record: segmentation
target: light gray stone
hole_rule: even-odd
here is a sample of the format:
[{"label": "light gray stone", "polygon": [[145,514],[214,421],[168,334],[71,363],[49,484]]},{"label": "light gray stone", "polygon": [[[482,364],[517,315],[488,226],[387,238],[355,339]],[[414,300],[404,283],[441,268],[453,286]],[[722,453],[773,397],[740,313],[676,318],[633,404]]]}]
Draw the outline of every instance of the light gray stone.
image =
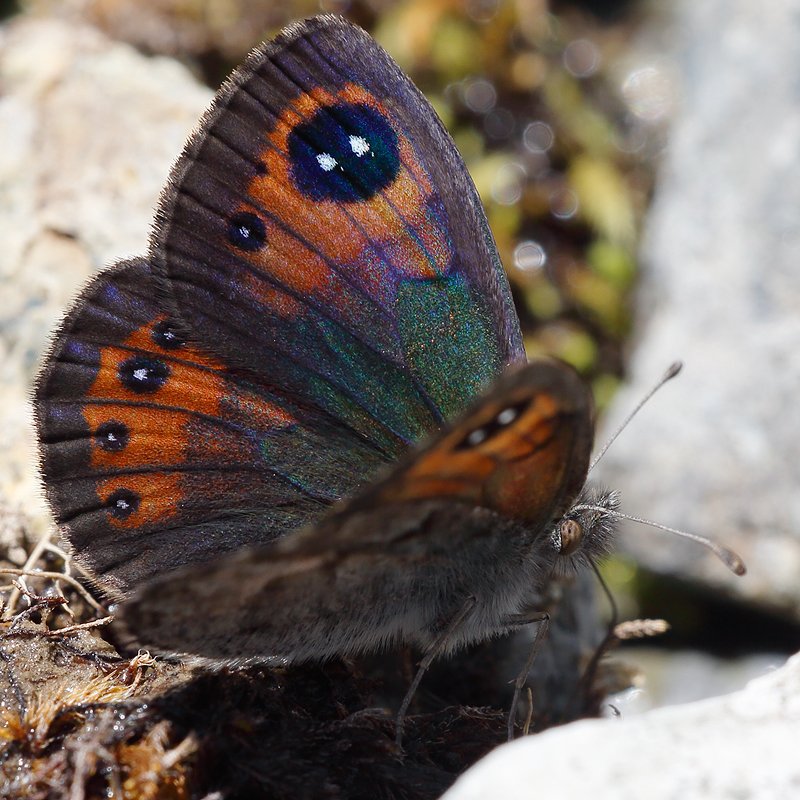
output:
[{"label": "light gray stone", "polygon": [[36,459],[28,392],[51,333],[67,304],[92,272],[118,259],[145,253],[154,208],[170,167],[212,94],[171,58],[146,58],[129,46],[113,42],[95,30],[60,21],[19,18],[0,28],[0,242],[0,462],[0,489],[13,505],[23,507],[42,522],[46,519],[35,470]]},{"label": "light gray stone", "polygon": [[749,681],[785,664],[788,657],[775,653],[754,653],[733,658],[721,658],[696,650],[672,650],[663,648],[638,646],[620,649],[617,653],[630,670],[636,670],[631,688],[607,698],[603,711],[605,716],[612,716],[620,712],[626,717],[660,707],[687,703],[727,694],[742,689]]},{"label": "light gray stone", "polygon": [[655,710],[630,718],[581,721],[518,740],[495,750],[463,775],[442,800],[520,800],[527,798],[538,800],[678,800],[793,800],[800,795],[800,761],[797,757],[797,744],[800,739],[800,656],[795,656],[781,669],[752,681],[741,691],[718,698]]},{"label": "light gray stone", "polygon": [[632,383],[618,398],[608,429],[612,428],[674,359],[685,361],[683,374],[661,392],[617,441],[597,469],[597,477],[622,491],[623,510],[670,525],[711,536],[738,550],[750,570],[744,580],[733,577],[710,555],[678,538],[630,525],[623,544],[642,564],[732,592],[768,608],[800,617],[800,414],[796,413],[800,378],[800,95],[796,89],[800,65],[800,0],[764,3],[753,0],[684,0],[677,7],[677,71],[681,78],[678,106],[649,222],[638,339],[631,363]]}]

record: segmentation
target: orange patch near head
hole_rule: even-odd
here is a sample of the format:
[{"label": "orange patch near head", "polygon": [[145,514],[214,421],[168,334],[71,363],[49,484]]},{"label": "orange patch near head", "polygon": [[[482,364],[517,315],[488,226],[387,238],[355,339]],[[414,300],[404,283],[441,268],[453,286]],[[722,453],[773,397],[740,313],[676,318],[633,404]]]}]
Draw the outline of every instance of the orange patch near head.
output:
[{"label": "orange patch near head", "polygon": [[471,444],[468,437],[497,418],[498,414],[518,401],[488,403],[476,414],[454,429],[385,486],[380,496],[383,502],[402,502],[446,497],[490,508],[508,517],[523,520],[539,519],[559,495],[569,463],[573,440],[562,409],[553,396],[538,391],[510,424]]}]

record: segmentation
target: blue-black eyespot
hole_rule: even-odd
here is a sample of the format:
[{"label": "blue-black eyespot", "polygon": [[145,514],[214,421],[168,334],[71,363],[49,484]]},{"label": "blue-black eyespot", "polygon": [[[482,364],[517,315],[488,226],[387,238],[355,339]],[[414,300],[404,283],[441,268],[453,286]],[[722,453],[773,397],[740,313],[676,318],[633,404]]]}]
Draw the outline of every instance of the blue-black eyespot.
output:
[{"label": "blue-black eyespot", "polygon": [[127,425],[117,420],[110,420],[103,423],[98,426],[94,435],[95,441],[100,448],[107,452],[119,452],[125,449],[130,439],[130,434]]},{"label": "blue-black eyespot", "polygon": [[134,491],[124,488],[120,488],[110,494],[105,503],[108,513],[117,520],[125,520],[137,511],[140,505],[141,500],[139,495]]},{"label": "blue-black eyespot", "polygon": [[260,250],[266,244],[266,228],[264,223],[256,214],[249,212],[236,212],[229,217],[227,225],[227,233],[229,242],[235,247],[241,250],[250,252]]},{"label": "blue-black eyespot", "polygon": [[176,350],[185,346],[185,341],[178,333],[174,322],[167,319],[157,321],[153,326],[151,333],[151,338],[154,343],[163,349],[168,350]]},{"label": "blue-black eyespot", "polygon": [[136,356],[123,361],[118,368],[118,377],[124,387],[138,394],[151,394],[157,392],[166,382],[170,375],[170,367],[159,359],[147,356]]},{"label": "blue-black eyespot", "polygon": [[308,121],[296,126],[287,139],[292,178],[299,191],[315,200],[331,200],[339,202],[355,202],[368,200],[395,181],[400,169],[400,159],[397,135],[386,117],[369,105],[354,103],[341,103],[322,108]]}]

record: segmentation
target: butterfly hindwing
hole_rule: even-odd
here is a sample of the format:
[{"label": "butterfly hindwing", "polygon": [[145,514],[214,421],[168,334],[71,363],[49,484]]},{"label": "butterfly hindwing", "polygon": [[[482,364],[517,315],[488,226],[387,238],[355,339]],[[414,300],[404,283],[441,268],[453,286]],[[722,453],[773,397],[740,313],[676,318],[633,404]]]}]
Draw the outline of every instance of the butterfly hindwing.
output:
[{"label": "butterfly hindwing", "polygon": [[310,401],[383,447],[415,442],[458,413],[509,364],[525,357],[508,287],[476,190],[452,141],[427,101],[385,52],[367,34],[339,17],[327,16],[293,25],[253,54],[223,88],[178,163],[162,202],[151,254],[154,267],[192,338],[227,362],[280,381],[285,390]]},{"label": "butterfly hindwing", "polygon": [[[268,546],[167,576],[136,596],[121,610],[125,624],[143,640],[165,651],[183,650],[214,659],[244,658],[268,655],[293,660],[316,659],[377,649],[404,642],[430,647],[442,622],[471,598],[475,605],[470,621],[452,635],[448,649],[482,639],[502,631],[503,606],[513,612],[530,607],[561,555],[551,535],[553,523],[569,509],[585,480],[593,438],[591,395],[574,370],[553,361],[537,361],[508,375],[454,424],[400,462],[363,493],[304,530],[295,532]],[[194,623],[198,616],[205,621],[201,629]]]},{"label": "butterfly hindwing", "polygon": [[321,515],[333,501],[355,492],[397,453],[379,448],[325,413],[294,400],[250,376],[232,373],[215,357],[186,342],[183,331],[160,307],[147,261],[126,262],[100,275],[83,293],[61,327],[35,394],[44,478],[58,521],[63,523],[79,560],[94,573],[111,594],[125,594],[130,586],[176,567],[203,562],[236,548],[262,544]]}]

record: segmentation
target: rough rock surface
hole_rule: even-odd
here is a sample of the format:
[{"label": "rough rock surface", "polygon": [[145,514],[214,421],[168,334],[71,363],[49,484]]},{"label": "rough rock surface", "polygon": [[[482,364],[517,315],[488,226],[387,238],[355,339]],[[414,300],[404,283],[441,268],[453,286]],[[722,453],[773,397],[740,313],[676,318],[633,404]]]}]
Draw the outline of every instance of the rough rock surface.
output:
[{"label": "rough rock surface", "polygon": [[68,303],[92,272],[118,259],[145,252],[153,210],[170,167],[212,94],[171,58],[146,58],[127,45],[114,43],[95,30],[57,21],[20,18],[0,28],[0,237],[0,457],[0,488],[12,504],[45,517],[34,468],[36,462],[27,394],[54,325]]},{"label": "rough rock surface", "polygon": [[790,800],[800,793],[800,761],[797,757],[797,743],[800,739],[800,656],[794,656],[784,668],[749,683],[745,689],[723,697],[655,710],[634,718],[580,721],[499,747],[461,777],[442,800],[484,800],[488,798],[552,800],[591,797],[597,800],[671,800],[678,797],[682,800]]},{"label": "rough rock surface", "polygon": [[800,0],[766,4],[750,0],[711,0],[701,3],[683,2],[677,9],[677,66],[683,91],[650,218],[639,335],[631,365],[632,385],[618,396],[609,431],[676,357],[686,362],[683,373],[648,405],[602,461],[596,475],[622,492],[623,510],[716,538],[739,551],[750,571],[744,580],[735,579],[713,557],[677,538],[631,525],[624,544],[645,566],[727,589],[761,605],[800,618],[800,418],[796,412],[800,370],[800,103],[795,80],[800,66]]}]

